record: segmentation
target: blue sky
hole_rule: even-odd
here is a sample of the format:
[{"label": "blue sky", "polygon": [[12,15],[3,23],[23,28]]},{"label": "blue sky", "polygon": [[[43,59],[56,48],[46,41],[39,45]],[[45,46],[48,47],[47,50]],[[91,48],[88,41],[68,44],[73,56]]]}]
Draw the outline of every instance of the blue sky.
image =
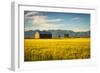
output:
[{"label": "blue sky", "polygon": [[38,30],[36,29],[43,30],[54,30],[58,29],[63,30],[68,30],[77,31],[75,32],[80,31],[89,31],[90,29],[90,14],[76,13],[68,13],[54,12],[43,12],[29,11],[25,11],[24,14],[24,19],[25,29],[24,27],[25,31],[28,30]]}]

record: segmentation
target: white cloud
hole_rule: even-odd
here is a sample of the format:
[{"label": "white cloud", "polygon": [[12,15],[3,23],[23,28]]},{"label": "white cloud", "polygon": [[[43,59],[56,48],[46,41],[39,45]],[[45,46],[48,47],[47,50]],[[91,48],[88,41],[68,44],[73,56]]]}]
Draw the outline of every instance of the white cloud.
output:
[{"label": "white cloud", "polygon": [[27,12],[29,13],[25,14],[25,17],[29,17],[27,16],[31,17],[37,14],[39,14],[39,12]]},{"label": "white cloud", "polygon": [[45,16],[40,16],[39,15],[31,17],[33,18],[32,23],[33,21],[33,24],[37,25],[43,27],[41,26],[47,25],[47,22]]},{"label": "white cloud", "polygon": [[72,22],[76,22],[77,23],[81,22],[82,18],[80,17],[74,17],[70,20],[72,20]]},{"label": "white cloud", "polygon": [[82,18],[78,17],[73,17],[72,20],[80,20]]},{"label": "white cloud", "polygon": [[[33,16],[33,21],[32,19],[33,25],[37,25],[39,27],[37,28],[45,29],[49,29],[53,27],[54,28],[56,26],[53,22],[52,24],[47,21],[49,21],[51,20],[48,20],[46,16],[42,16],[38,15],[37,16]],[[53,20],[50,21],[54,21],[55,20]]]},{"label": "white cloud", "polygon": [[[63,20],[59,18],[55,19],[48,19],[48,17],[43,15],[38,12],[29,12],[25,15],[25,19],[28,20],[32,20],[32,24],[34,29],[42,29],[42,30],[55,28],[59,27],[60,23],[59,25],[55,22],[59,22]],[[32,27],[31,28],[32,30]]]},{"label": "white cloud", "polygon": [[49,22],[59,22],[63,20],[59,18],[58,19],[54,19],[46,20]]}]

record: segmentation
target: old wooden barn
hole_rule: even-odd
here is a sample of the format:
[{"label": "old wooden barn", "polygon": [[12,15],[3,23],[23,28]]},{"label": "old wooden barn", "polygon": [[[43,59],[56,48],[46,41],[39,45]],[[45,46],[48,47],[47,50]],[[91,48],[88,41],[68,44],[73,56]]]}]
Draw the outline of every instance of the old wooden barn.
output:
[{"label": "old wooden barn", "polygon": [[47,39],[52,38],[52,33],[47,31],[36,31],[34,37],[36,39],[41,39],[39,38],[43,39]]}]

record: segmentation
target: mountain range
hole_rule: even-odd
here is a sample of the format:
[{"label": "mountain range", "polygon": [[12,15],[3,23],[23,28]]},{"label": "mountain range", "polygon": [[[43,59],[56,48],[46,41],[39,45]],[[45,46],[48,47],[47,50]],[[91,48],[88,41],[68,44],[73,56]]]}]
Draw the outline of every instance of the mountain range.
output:
[{"label": "mountain range", "polygon": [[[60,36],[62,39],[65,35],[69,35],[67,36],[71,38],[82,37],[90,37],[90,31],[79,32],[75,32],[71,30],[44,30],[51,33],[52,33],[52,38],[56,38]],[[24,37],[27,38],[34,38],[35,32],[37,31],[41,31],[39,30],[30,30],[28,31],[24,31]]]}]

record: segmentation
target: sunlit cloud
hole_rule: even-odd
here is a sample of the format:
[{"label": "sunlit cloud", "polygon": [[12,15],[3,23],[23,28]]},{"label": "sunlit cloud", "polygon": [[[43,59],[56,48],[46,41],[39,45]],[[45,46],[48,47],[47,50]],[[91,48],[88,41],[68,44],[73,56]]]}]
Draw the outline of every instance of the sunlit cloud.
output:
[{"label": "sunlit cloud", "polygon": [[[55,19],[50,19],[46,16],[41,14],[38,12],[28,12],[27,15],[26,13],[24,18],[27,20],[31,20],[32,22],[33,27],[35,26],[34,30],[35,29],[43,29],[41,30],[48,29],[57,28],[58,26],[56,25],[59,25],[55,23],[59,22],[63,20],[59,18]],[[32,30],[32,27],[30,27],[31,28]]]},{"label": "sunlit cloud", "polygon": [[36,16],[31,17],[33,18],[32,22],[34,22],[31,24],[36,25],[37,25],[38,28],[45,29],[50,29],[52,26],[53,28],[56,27],[55,23],[51,23],[49,22],[54,22],[59,20],[48,20],[46,16],[42,16],[38,15]]}]

